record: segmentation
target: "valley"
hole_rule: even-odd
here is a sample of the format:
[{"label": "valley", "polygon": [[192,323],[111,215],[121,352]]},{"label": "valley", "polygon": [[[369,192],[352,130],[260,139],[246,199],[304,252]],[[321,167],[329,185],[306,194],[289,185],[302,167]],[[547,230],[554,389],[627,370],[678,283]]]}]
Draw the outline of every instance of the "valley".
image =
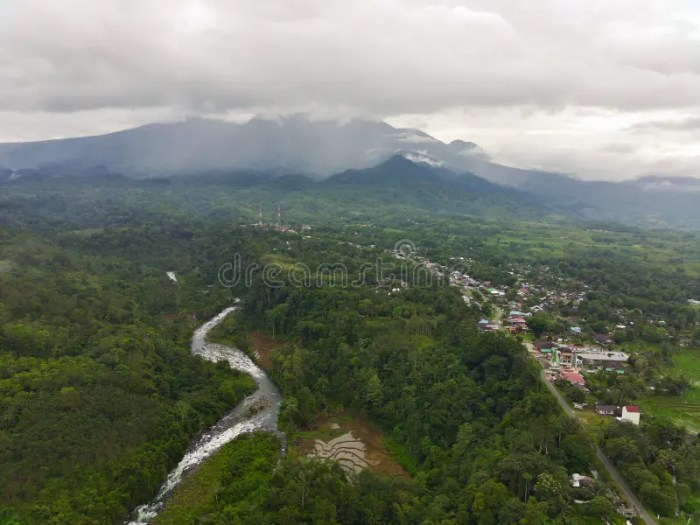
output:
[{"label": "valley", "polygon": [[[474,523],[625,523],[615,482],[603,475],[595,451],[599,444],[649,511],[661,514],[658,524],[694,519],[699,463],[691,419],[694,388],[676,380],[690,375],[698,346],[697,309],[688,301],[700,296],[699,240],[695,234],[584,223],[520,203],[515,221],[509,193],[443,195],[438,186],[400,193],[392,188],[405,168],[418,178],[431,175],[400,160],[373,171],[370,179],[320,187],[285,190],[263,184],[247,187],[219,180],[204,183],[123,181],[102,185],[78,180],[9,186],[0,196],[1,260],[12,261],[0,277],[3,412],[1,422],[0,516],[8,523],[122,523],[139,505],[147,505],[196,440],[256,388],[249,378],[190,355],[190,336],[202,323],[241,302],[210,334],[210,343],[239,349],[265,371],[281,393],[278,424],[289,440],[278,468],[280,442],[274,434],[247,433],[225,444],[186,475],[166,499],[154,523],[184,524],[199,516],[213,523],[419,522],[426,519]],[[567,346],[597,346],[602,335],[630,358],[621,377],[583,367],[588,386],[580,425],[563,414],[539,377],[554,362],[534,344],[548,340],[563,357]],[[642,406],[641,427],[630,428],[592,412],[594,402]],[[67,464],[49,452],[59,443],[76,443],[71,429],[86,428],[82,418],[101,422],[89,440],[64,449],[82,453]],[[240,280],[221,280],[221,267],[234,261],[241,266]],[[152,426],[150,433],[124,434],[118,428],[135,428],[130,413]],[[114,397],[124,403],[109,421],[97,415]],[[569,403],[580,403],[580,394],[558,380],[555,385]],[[313,457],[352,458],[353,468]],[[626,462],[622,451],[633,445],[639,452],[633,463]],[[573,486],[573,474],[592,479],[592,486]],[[686,410],[666,413],[661,407],[681,404]],[[26,462],[41,456],[44,471]],[[97,497],[94,486],[112,487]],[[478,328],[483,318],[495,329]]]},{"label": "valley", "polygon": [[583,1],[447,0],[261,1],[183,0],[1,0],[0,13],[0,525],[700,525],[700,3],[687,0]]}]

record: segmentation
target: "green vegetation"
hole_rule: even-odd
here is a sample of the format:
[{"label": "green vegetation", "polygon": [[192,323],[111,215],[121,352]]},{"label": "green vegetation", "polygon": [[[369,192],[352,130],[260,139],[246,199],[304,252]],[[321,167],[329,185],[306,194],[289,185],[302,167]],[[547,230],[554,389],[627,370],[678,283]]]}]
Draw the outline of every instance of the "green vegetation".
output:
[{"label": "green vegetation", "polygon": [[683,378],[691,383],[679,396],[655,396],[644,399],[641,404],[646,412],[660,416],[665,416],[678,425],[685,427],[689,431],[696,434],[700,433],[700,349],[684,349],[673,354],[673,364],[669,367],[668,372],[671,376]]},{"label": "green vegetation", "polygon": [[[340,405],[363,411],[380,424],[413,460],[418,487],[440,498],[441,503],[424,509],[418,500],[411,503],[423,519],[466,521],[477,519],[479,523],[514,523],[559,518],[569,523],[586,523],[585,518],[572,503],[574,496],[567,474],[590,470],[591,446],[579,428],[558,412],[555,401],[544,391],[537,391],[538,372],[516,341],[499,335],[481,335],[475,330],[476,314],[463,306],[457,291],[451,288],[409,288],[398,297],[376,293],[374,286],[356,289],[282,287],[271,292],[267,305],[256,299],[262,291],[254,287],[244,305],[245,320],[252,325],[270,330],[276,322],[278,335],[303,342],[303,346],[292,343],[281,349],[274,358],[273,376],[286,394],[280,419],[289,431],[309,426],[318,410]],[[604,483],[599,485],[595,494],[605,495]]]},{"label": "green vegetation", "polygon": [[665,516],[673,516],[678,508],[691,513],[697,510],[697,498],[692,496],[700,476],[700,451],[696,444],[685,444],[683,429],[675,426],[660,418],[648,419],[641,429],[631,424],[609,425],[604,438],[605,449],[611,461],[615,462],[639,498],[655,513]]},{"label": "green vegetation", "polygon": [[673,354],[673,366],[670,371],[685,377],[689,379],[693,386],[700,386],[700,349],[691,349],[681,350]]},{"label": "green vegetation", "polygon": [[276,523],[282,525],[304,523],[324,524],[331,523],[351,523],[355,524],[413,522],[418,516],[412,506],[411,495],[417,496],[417,487],[377,477],[366,471],[350,482],[338,464],[316,462],[293,457],[286,458],[276,467],[279,442],[272,436],[262,432],[237,438],[204,463],[180,485],[160,516],[155,521],[156,525],[187,525],[193,523],[205,523],[215,525],[231,525],[255,523]]},{"label": "green vegetation", "polygon": [[[610,401],[641,402],[650,414],[678,400],[674,421],[692,422],[697,414],[697,358],[679,345],[700,341],[698,310],[687,299],[700,297],[700,242],[695,235],[597,225],[593,228],[534,211],[524,202],[519,221],[508,220],[511,204],[496,207],[491,199],[447,200],[391,187],[368,193],[359,187],[316,186],[311,193],[291,183],[249,186],[220,179],[199,184],[184,180],[92,185],[81,183],[14,187],[0,195],[0,525],[119,523],[131,509],[151,498],[192,439],[254,388],[251,379],[189,356],[189,340],[195,327],[240,296],[242,310],[214,330],[211,338],[249,351],[246,334],[255,331],[279,344],[267,355],[270,373],[285,395],[279,422],[292,438],[313,433],[319,416],[345,409],[366,418],[384,433],[386,447],[411,475],[410,481],[364,473],[349,478],[337,465],[307,461],[293,452],[277,466],[277,439],[268,435],[242,436],[208,461],[182,484],[157,523],[359,523],[578,524],[618,522],[610,485],[602,478],[591,487],[573,489],[568,478],[573,473],[589,474],[596,464],[590,435],[563,415],[539,381],[539,368],[514,337],[477,332],[477,321],[498,311],[476,291],[467,306],[457,289],[408,275],[405,286],[388,284],[371,271],[359,286],[332,286],[328,273],[299,288],[287,272],[297,264],[340,263],[356,278],[368,261],[397,262],[389,252],[400,238],[411,239],[421,256],[452,267],[460,259],[471,277],[509,288],[500,308],[505,309],[523,282],[585,294],[579,303],[555,303],[529,323],[537,335],[559,336],[575,323],[582,327],[581,342],[604,332],[635,356],[628,375],[592,375],[593,394]],[[673,515],[676,505],[689,516],[698,510],[697,444],[668,422],[651,419],[639,429],[602,425],[596,432],[642,499],[656,512]],[[251,285],[222,286],[217,277],[219,268],[238,253],[246,264],[275,263],[283,272],[272,286],[255,273]],[[289,223],[311,223],[312,231],[298,235],[253,227],[261,200],[269,212],[279,200]],[[168,280],[165,271],[175,271],[178,283]],[[529,308],[542,297],[524,299]]]},{"label": "green vegetation", "polygon": [[187,525],[193,523],[223,524],[264,523],[255,519],[255,512],[265,501],[279,450],[279,440],[271,434],[260,432],[239,437],[225,446],[216,454],[201,464],[193,474],[183,480],[162,512],[155,521],[155,525]]},{"label": "green vegetation", "polygon": [[[255,387],[251,378],[231,372],[227,366],[210,364],[190,356],[189,341],[195,324],[176,314],[177,293],[149,253],[121,257],[103,243],[122,243],[138,252],[145,232],[139,229],[75,237],[64,231],[60,240],[33,233],[2,230],[2,256],[10,255],[17,265],[0,278],[0,507],[10,507],[23,525],[117,523],[126,513],[153,494],[197,433],[212,424]],[[182,306],[197,307],[188,298],[189,290],[183,290]],[[175,311],[175,319],[163,318],[161,314]],[[210,305],[198,310],[208,315]]]}]

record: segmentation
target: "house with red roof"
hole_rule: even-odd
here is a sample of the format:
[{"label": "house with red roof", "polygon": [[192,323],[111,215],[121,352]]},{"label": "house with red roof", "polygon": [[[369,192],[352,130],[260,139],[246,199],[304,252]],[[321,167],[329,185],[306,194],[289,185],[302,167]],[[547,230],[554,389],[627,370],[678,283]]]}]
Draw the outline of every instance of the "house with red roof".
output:
[{"label": "house with red roof", "polygon": [[587,385],[585,378],[577,372],[562,372],[561,375],[562,378],[570,383],[575,386],[586,387]]},{"label": "house with red roof", "polygon": [[638,426],[640,424],[641,410],[639,406],[624,406],[622,409],[622,414],[619,421],[628,422]]},{"label": "house with red roof", "polygon": [[509,323],[511,327],[522,328],[527,328],[527,321],[522,317],[517,316],[513,316],[509,318]]}]

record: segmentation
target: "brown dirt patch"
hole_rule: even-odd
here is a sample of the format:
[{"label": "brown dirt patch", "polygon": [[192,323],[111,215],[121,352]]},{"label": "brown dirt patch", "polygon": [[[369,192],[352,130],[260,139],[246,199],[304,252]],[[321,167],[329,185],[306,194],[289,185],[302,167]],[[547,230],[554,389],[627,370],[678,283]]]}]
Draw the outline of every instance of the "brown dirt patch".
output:
[{"label": "brown dirt patch", "polygon": [[266,372],[270,372],[273,368],[273,358],[276,351],[281,347],[285,346],[286,342],[281,340],[276,340],[269,336],[259,331],[252,331],[249,335],[250,348],[259,355],[257,362]]},{"label": "brown dirt patch", "polygon": [[395,461],[391,457],[382,440],[382,433],[377,428],[364,418],[360,416],[356,416],[346,413],[331,415],[321,415],[316,418],[315,429],[300,433],[294,443],[299,455],[304,456],[314,453],[316,440],[321,440],[327,442],[350,432],[355,439],[361,440],[365,447],[365,460],[369,465],[369,469],[380,475],[410,479],[408,472]]}]

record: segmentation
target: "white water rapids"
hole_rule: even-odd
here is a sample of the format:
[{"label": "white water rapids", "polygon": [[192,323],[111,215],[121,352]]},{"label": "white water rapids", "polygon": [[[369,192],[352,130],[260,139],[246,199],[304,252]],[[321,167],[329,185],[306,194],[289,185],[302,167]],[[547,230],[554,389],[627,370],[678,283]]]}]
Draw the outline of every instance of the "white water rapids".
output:
[{"label": "white water rapids", "polygon": [[242,351],[224,345],[206,342],[207,334],[227,316],[235,311],[238,307],[229,307],[199,328],[194,333],[191,346],[192,354],[214,362],[226,360],[233,369],[250,374],[256,381],[258,389],[201,436],[189,449],[178,465],[170,473],[155,498],[149,503],[138,507],[134,512],[133,521],[127,521],[127,525],[141,525],[149,523],[161,510],[165,502],[186,473],[241,434],[261,430],[269,431],[279,435],[284,449],[286,437],[277,430],[278,413],[282,397],[277,387],[261,369],[246,355]]}]

